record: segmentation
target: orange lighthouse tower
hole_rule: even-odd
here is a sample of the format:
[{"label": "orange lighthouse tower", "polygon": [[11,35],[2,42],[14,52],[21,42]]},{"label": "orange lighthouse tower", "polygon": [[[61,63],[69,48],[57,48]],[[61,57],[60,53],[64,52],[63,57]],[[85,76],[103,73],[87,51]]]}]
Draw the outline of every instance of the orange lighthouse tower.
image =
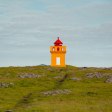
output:
[{"label": "orange lighthouse tower", "polygon": [[50,46],[51,60],[51,66],[58,67],[66,67],[65,61],[66,47],[67,46],[62,46],[63,44],[61,40],[60,40],[58,36],[58,39],[54,42],[54,46]]}]

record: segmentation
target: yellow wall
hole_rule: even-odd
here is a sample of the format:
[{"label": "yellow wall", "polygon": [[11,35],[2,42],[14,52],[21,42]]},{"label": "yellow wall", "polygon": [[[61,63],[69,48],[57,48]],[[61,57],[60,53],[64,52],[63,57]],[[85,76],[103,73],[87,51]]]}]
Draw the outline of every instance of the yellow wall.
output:
[{"label": "yellow wall", "polygon": [[[61,67],[65,67],[66,65],[65,58],[66,50],[66,46],[52,46],[50,47],[51,57],[51,66]],[[60,57],[60,65],[57,65],[56,62],[56,58],[59,57]]]}]

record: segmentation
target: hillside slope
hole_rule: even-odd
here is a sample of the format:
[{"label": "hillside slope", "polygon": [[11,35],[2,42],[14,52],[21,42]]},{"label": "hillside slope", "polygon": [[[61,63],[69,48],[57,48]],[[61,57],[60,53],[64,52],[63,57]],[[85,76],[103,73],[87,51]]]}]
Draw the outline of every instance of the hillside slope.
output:
[{"label": "hillside slope", "polygon": [[112,68],[88,68],[84,67],[80,68],[71,66],[67,66],[66,68],[53,68],[49,66],[29,66],[25,67],[1,67],[0,70],[0,112],[112,112]]}]

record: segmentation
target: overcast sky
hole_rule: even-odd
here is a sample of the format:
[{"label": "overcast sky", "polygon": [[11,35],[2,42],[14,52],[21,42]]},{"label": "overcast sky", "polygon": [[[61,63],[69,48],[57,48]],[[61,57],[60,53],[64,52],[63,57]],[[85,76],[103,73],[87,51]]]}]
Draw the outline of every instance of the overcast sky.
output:
[{"label": "overcast sky", "polygon": [[53,45],[53,42],[59,37],[67,47],[66,63],[70,65],[79,66],[88,66],[107,67],[112,66],[112,0],[0,0],[0,66],[24,66],[44,64],[50,64],[50,57],[49,46]]}]

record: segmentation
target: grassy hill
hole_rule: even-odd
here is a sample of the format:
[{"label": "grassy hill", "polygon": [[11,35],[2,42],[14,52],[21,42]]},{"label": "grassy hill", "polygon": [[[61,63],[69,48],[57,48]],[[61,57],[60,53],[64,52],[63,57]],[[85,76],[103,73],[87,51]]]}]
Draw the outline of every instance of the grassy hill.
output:
[{"label": "grassy hill", "polygon": [[80,68],[71,66],[67,66],[66,68],[55,68],[48,66],[28,66],[26,67],[1,67],[0,70],[0,112],[112,112],[112,84],[110,79],[108,78],[112,78],[112,69],[110,68],[91,68],[93,67],[88,68],[84,67]]}]

